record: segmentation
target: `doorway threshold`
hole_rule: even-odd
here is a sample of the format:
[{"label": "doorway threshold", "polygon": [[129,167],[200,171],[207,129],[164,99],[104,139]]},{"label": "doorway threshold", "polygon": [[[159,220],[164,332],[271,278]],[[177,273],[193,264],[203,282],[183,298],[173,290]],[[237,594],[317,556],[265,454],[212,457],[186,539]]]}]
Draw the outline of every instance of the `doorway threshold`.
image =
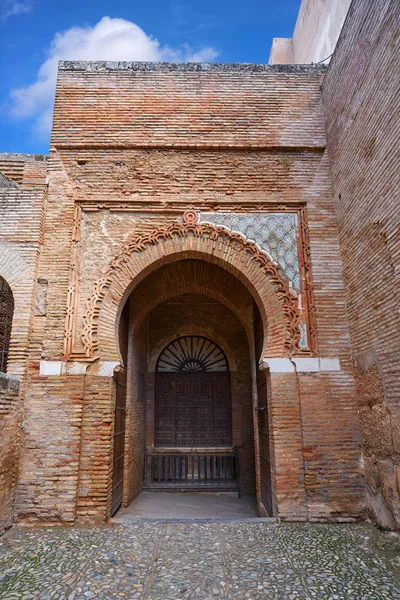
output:
[{"label": "doorway threshold", "polygon": [[[196,521],[224,521],[265,520],[258,518],[256,508],[256,500],[254,495],[244,495],[238,498],[226,495],[179,493],[144,491],[128,506],[120,509],[111,520],[112,523],[128,523],[139,521],[191,522]],[[277,522],[272,518],[267,518],[265,522]]]}]

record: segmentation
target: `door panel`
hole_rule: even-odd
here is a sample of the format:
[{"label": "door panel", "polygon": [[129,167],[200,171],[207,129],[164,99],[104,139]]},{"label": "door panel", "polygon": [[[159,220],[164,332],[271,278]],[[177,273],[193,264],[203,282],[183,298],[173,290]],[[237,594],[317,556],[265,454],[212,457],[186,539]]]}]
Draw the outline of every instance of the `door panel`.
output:
[{"label": "door panel", "polygon": [[157,425],[156,430],[156,443],[162,446],[172,446],[174,438],[174,391],[175,379],[163,376],[156,378],[156,396],[157,400],[156,411],[156,421]]},{"label": "door panel", "polygon": [[191,401],[192,396],[191,379],[189,374],[184,374],[178,373],[170,377],[171,374],[167,374],[170,381],[172,380],[172,384],[170,388],[171,392],[171,401],[174,407],[170,417],[173,425],[174,435],[169,445],[176,446],[191,446],[193,443],[193,436],[192,425],[193,419]]},{"label": "door panel", "polygon": [[257,399],[258,436],[261,492],[261,501],[266,511],[272,516],[273,509],[272,504],[271,468],[270,453],[270,446],[269,423],[268,408],[267,387],[266,372],[259,369],[258,364],[262,352],[264,335],[263,330],[263,325],[260,313],[256,304],[253,304],[255,349],[256,365]]},{"label": "door panel", "polygon": [[112,491],[112,502],[111,515],[115,514],[122,502],[123,492],[124,464],[125,436],[126,404],[127,353],[129,318],[129,303],[126,303],[122,312],[119,327],[119,345],[122,358],[124,365],[124,371],[115,373],[116,397],[114,421],[113,460]]},{"label": "door panel", "polygon": [[205,373],[192,375],[192,395],[193,417],[193,445],[196,447],[203,447],[212,446],[212,375]]},{"label": "door panel", "polygon": [[213,402],[212,406],[213,412],[213,438],[215,446],[230,446],[232,443],[232,416],[231,409],[230,386],[229,373],[216,373],[213,377]]},{"label": "door panel", "polygon": [[228,446],[232,443],[231,404],[229,378],[229,373],[162,373],[156,373],[155,439],[156,446],[165,447],[203,447]]}]

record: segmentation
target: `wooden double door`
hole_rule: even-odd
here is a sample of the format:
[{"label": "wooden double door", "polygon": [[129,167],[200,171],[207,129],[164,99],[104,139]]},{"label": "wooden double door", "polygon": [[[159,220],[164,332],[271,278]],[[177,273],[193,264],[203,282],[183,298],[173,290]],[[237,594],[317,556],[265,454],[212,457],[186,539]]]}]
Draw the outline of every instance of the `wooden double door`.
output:
[{"label": "wooden double door", "polygon": [[123,494],[124,467],[125,453],[125,435],[126,413],[126,387],[127,375],[126,371],[128,348],[129,307],[129,306],[129,301],[123,308],[119,325],[119,345],[125,369],[114,374],[115,384],[115,392],[116,396],[115,401],[114,431],[113,444],[113,460],[112,491],[111,516],[115,514],[122,502]]},{"label": "wooden double door", "polygon": [[[266,372],[256,368],[257,398],[256,416],[257,420],[258,444],[260,476],[260,498],[262,506],[260,509],[261,517],[264,511],[271,516],[273,515],[272,494],[271,467],[270,442],[268,404],[268,396]],[[254,326],[255,354],[257,362],[262,353],[264,333],[262,319],[256,304],[254,302]]]},{"label": "wooden double door", "polygon": [[156,376],[155,429],[155,445],[159,447],[184,447],[188,448],[215,447],[227,447],[232,445],[232,422],[229,372],[210,372],[194,373],[158,372]]}]

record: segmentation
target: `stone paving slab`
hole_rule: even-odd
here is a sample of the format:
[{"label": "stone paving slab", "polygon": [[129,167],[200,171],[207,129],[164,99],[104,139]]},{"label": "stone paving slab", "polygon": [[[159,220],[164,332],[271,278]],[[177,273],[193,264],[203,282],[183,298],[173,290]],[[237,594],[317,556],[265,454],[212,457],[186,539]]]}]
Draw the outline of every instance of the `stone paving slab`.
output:
[{"label": "stone paving slab", "polygon": [[[255,520],[244,522],[140,522],[98,527],[12,529],[0,539],[0,600],[85,600],[89,598],[109,600],[113,599],[168,600],[179,598],[191,600],[215,599],[226,600],[308,600],[312,599],[347,600],[400,600],[400,586],[390,568],[389,556],[396,565],[395,551],[399,541],[390,542],[369,525],[344,525],[272,524]],[[384,555],[376,549],[380,547],[389,551]]]},{"label": "stone paving slab", "polygon": [[223,494],[204,494],[153,492],[143,491],[127,508],[123,507],[118,511],[113,519],[114,523],[127,523],[142,519],[164,519],[168,520],[175,519],[192,519],[199,520],[218,518],[222,515],[228,519],[234,518],[239,519],[255,518],[257,515],[255,495],[243,495],[239,498]]}]

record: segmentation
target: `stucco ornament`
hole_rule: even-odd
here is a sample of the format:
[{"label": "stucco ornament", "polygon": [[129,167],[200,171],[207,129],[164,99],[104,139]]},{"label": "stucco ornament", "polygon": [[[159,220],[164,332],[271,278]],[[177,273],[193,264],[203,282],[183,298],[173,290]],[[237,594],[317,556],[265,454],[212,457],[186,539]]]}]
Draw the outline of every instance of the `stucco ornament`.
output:
[{"label": "stucco ornament", "polygon": [[199,217],[198,212],[194,209],[189,209],[183,213],[182,219],[184,224],[187,225],[193,225],[197,223],[199,219]]},{"label": "stucco ornament", "polygon": [[300,316],[297,298],[293,296],[286,281],[279,271],[279,267],[253,242],[248,241],[241,233],[231,232],[226,227],[209,224],[202,224],[196,223],[198,216],[196,211],[189,210],[184,213],[184,223],[177,222],[161,225],[148,234],[139,237],[135,236],[111,262],[102,276],[95,282],[92,294],[88,298],[86,310],[83,319],[83,326],[81,338],[87,354],[93,357],[99,354],[98,327],[102,303],[107,293],[113,286],[113,282],[123,279],[127,272],[132,273],[132,267],[133,259],[150,247],[179,238],[181,239],[194,237],[204,240],[204,251],[213,255],[213,247],[221,245],[231,252],[237,253],[240,262],[244,263],[251,261],[256,269],[260,270],[265,278],[268,285],[272,285],[282,308],[285,332],[284,347],[290,352],[298,352],[300,337]]}]

